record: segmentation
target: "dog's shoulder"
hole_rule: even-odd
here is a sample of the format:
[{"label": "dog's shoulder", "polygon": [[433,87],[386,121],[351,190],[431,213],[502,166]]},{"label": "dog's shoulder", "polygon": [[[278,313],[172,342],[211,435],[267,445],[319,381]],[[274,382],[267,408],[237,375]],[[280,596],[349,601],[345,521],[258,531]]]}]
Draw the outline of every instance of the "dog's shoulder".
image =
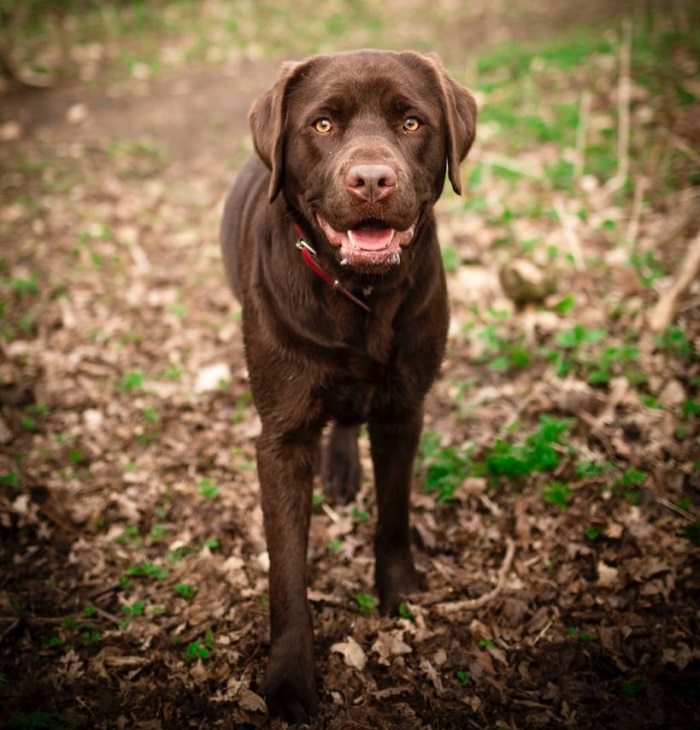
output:
[{"label": "dog's shoulder", "polygon": [[262,225],[257,214],[267,209],[267,187],[269,183],[270,171],[256,153],[252,154],[241,167],[225,201],[220,233],[220,237],[223,261],[227,276],[237,298],[242,301],[242,291],[245,272],[241,270],[247,266],[244,260],[243,250],[247,249],[250,256],[250,245],[254,245],[259,236],[258,228]]}]

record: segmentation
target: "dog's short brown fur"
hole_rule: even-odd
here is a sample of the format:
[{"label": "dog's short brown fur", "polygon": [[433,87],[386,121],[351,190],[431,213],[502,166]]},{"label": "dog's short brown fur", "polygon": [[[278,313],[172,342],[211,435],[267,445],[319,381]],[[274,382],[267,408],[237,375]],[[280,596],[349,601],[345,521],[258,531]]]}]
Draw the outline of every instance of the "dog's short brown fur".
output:
[{"label": "dog's short brown fur", "polygon": [[[446,288],[432,207],[442,192],[446,172],[455,191],[460,192],[459,162],[466,156],[474,137],[476,110],[472,95],[448,76],[436,58],[412,53],[365,51],[312,57],[299,63],[285,65],[276,84],[256,101],[249,116],[256,154],[245,163],[227,200],[222,227],[222,247],[227,274],[243,309],[243,334],[253,397],[262,421],[257,459],[270,564],[271,653],[263,688],[272,712],[295,722],[306,720],[319,706],[314,669],[312,623],[306,596],[306,557],[312,486],[322,428],[334,422],[322,467],[327,490],[336,500],[351,500],[361,483],[356,439],[360,423],[368,423],[378,507],[375,544],[377,589],[383,611],[395,611],[404,596],[421,587],[411,554],[408,511],[412,468],[421,430],[423,399],[439,371],[449,322]],[[327,283],[307,265],[296,245],[299,231],[316,252],[316,263],[371,309],[369,313]]]}]

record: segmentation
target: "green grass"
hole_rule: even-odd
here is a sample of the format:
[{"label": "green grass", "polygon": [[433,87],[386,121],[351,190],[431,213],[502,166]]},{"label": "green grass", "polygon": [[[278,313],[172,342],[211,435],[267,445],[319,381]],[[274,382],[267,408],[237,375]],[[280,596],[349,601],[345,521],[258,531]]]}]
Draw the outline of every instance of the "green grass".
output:
[{"label": "green grass", "polygon": [[185,660],[189,662],[200,660],[208,659],[211,653],[210,648],[198,641],[188,642],[184,655]]},{"label": "green grass", "polygon": [[591,541],[595,541],[606,533],[603,527],[596,526],[592,526],[585,529],[584,532],[585,537]]},{"label": "green grass", "polygon": [[487,473],[492,477],[501,478],[517,482],[533,473],[551,471],[558,467],[566,451],[564,447],[569,430],[573,423],[573,419],[556,419],[549,416],[542,416],[538,430],[526,437],[522,444],[513,444],[503,439],[498,439],[485,455],[485,465]]},{"label": "green grass", "polygon": [[420,460],[426,472],[425,483],[425,488],[428,493],[436,493],[439,502],[447,502],[452,499],[455,491],[468,475],[472,474],[473,466],[468,450],[459,449],[454,447],[442,447],[440,433],[428,430],[423,433],[420,450]]},{"label": "green grass", "polygon": [[[78,52],[90,44],[103,43],[112,78],[149,79],[185,64],[223,64],[232,52],[262,52],[267,55],[298,56],[338,46],[385,46],[392,38],[386,34],[387,13],[366,0],[339,0],[329,5],[320,5],[304,0],[288,5],[269,0],[252,3],[213,2],[204,4],[190,0],[165,2],[161,0],[132,0],[128,2],[85,3],[80,0],[65,0],[61,5],[70,19],[71,39]],[[50,41],[56,42],[57,4],[44,0],[33,0],[25,23],[14,29],[21,39],[22,60],[36,71],[52,74],[58,71],[67,76],[79,73],[79,62],[63,58],[63,67],[51,69],[40,68],[35,60],[42,45]],[[127,176],[140,174],[124,167]]]},{"label": "green grass", "polygon": [[469,671],[463,670],[459,670],[455,673],[458,680],[463,687],[467,687],[471,685],[473,681],[472,675]]},{"label": "green grass", "polygon": [[136,544],[137,545],[141,543],[141,535],[139,527],[136,525],[131,524],[126,526],[120,536],[116,538],[117,542]]},{"label": "green grass", "polygon": [[152,406],[147,406],[142,409],[142,414],[145,420],[150,424],[155,424],[160,421],[160,417],[156,408]]},{"label": "green grass", "polygon": [[132,140],[112,143],[107,149],[107,156],[118,177],[126,179],[141,178],[149,178],[161,172],[167,165],[169,161],[168,154],[160,145],[150,140]]},{"label": "green grass", "polygon": [[597,637],[593,634],[575,627],[570,627],[567,632],[567,637],[574,639],[582,643],[591,643],[597,641]]},{"label": "green grass", "polygon": [[[575,373],[585,378],[588,383],[594,385],[606,385],[613,377],[624,375],[631,382],[637,384],[644,382],[646,377],[637,366],[640,353],[636,345],[625,342],[611,342],[612,337],[606,329],[598,327],[590,328],[578,324],[571,328],[560,330],[554,335],[552,347],[548,351],[548,356],[558,376],[563,377],[571,373]],[[630,338],[635,338],[636,334],[630,333]]]},{"label": "green grass", "polygon": [[124,374],[121,379],[118,387],[120,391],[128,393],[139,390],[143,387],[145,377],[143,373],[136,371],[130,372]]},{"label": "green grass", "polygon": [[144,601],[138,600],[130,605],[126,604],[121,606],[122,613],[129,617],[134,617],[143,616],[145,612],[146,605]]},{"label": "green grass", "polygon": [[442,246],[441,251],[444,268],[449,274],[457,271],[460,265],[459,253],[451,246]]},{"label": "green grass", "polygon": [[17,489],[20,485],[20,476],[18,472],[14,471],[0,474],[0,486],[8,486]]},{"label": "green grass", "polygon": [[354,596],[354,599],[361,613],[371,613],[375,611],[378,605],[377,599],[373,596],[367,594],[359,593]]},{"label": "green grass", "polygon": [[213,499],[219,495],[219,486],[216,480],[208,477],[204,477],[199,482],[199,494],[207,499]]},{"label": "green grass", "polygon": [[97,608],[87,605],[79,616],[70,615],[64,617],[58,635],[46,636],[42,639],[43,646],[47,649],[61,650],[74,649],[78,650],[82,647],[87,647],[99,643],[103,637],[102,631],[98,630],[94,620],[97,616]]},{"label": "green grass", "polygon": [[637,503],[641,497],[640,490],[647,479],[647,474],[632,468],[628,468],[613,481],[611,485],[607,485],[610,490],[615,494],[622,494],[625,499],[633,503]]},{"label": "green grass", "polygon": [[214,643],[213,629],[211,627],[207,627],[202,641],[199,640],[188,643],[185,652],[184,657],[186,661],[204,660],[210,658]]},{"label": "green grass", "polygon": [[38,293],[39,289],[39,278],[38,274],[33,273],[27,276],[21,276],[0,280],[0,285],[9,291],[21,297]]},{"label": "green grass", "polygon": [[514,81],[521,81],[531,76],[533,62],[537,60],[539,68],[543,70],[547,68],[570,71],[584,64],[595,54],[608,54],[614,51],[612,43],[608,39],[581,34],[578,38],[569,36],[566,41],[536,48],[527,48],[522,45],[506,44],[489,53],[480,56],[476,65],[477,74],[486,80],[491,79],[500,80],[500,85],[506,85]]},{"label": "green grass", "polygon": [[157,580],[163,580],[167,579],[169,575],[168,571],[161,566],[147,562],[143,562],[129,567],[127,572],[130,577],[145,577]]},{"label": "green grass", "polygon": [[570,484],[555,481],[545,485],[542,489],[542,494],[544,501],[549,503],[555,506],[561,510],[567,509],[572,498]]},{"label": "green grass", "polygon": [[490,311],[493,322],[484,326],[476,331],[476,338],[480,341],[482,351],[478,358],[481,362],[487,363],[490,370],[503,372],[512,368],[517,369],[526,368],[530,363],[530,354],[524,344],[524,336],[521,332],[513,336],[509,331],[508,324],[504,321],[508,316],[507,312],[501,313]]},{"label": "green grass", "polygon": [[[671,325],[660,335],[656,339],[659,346],[670,356],[680,358],[686,358],[697,361],[700,357],[700,352],[696,351],[683,330],[679,326]],[[696,387],[700,384],[696,383]]]},{"label": "green grass", "polygon": [[580,459],[576,461],[575,470],[575,475],[577,479],[595,479],[600,477],[614,467],[610,462],[585,459]]},{"label": "green grass", "polygon": [[185,598],[194,598],[198,592],[197,588],[185,583],[178,583],[175,587],[175,591],[181,596]]},{"label": "green grass", "polygon": [[689,540],[691,544],[695,547],[700,547],[700,522],[696,521],[683,528],[682,533],[683,537]]},{"label": "green grass", "polygon": [[[444,503],[451,501],[458,487],[469,477],[486,477],[493,488],[504,482],[519,484],[536,474],[553,471],[568,457],[571,449],[568,442],[568,434],[574,419],[559,419],[548,416],[542,416],[537,430],[527,436],[519,443],[501,437],[477,455],[474,448],[442,447],[440,434],[429,430],[423,434],[420,449],[420,461],[425,473],[425,490],[430,493],[435,493],[439,502]],[[569,501],[568,486],[553,483],[544,493],[545,499],[560,507]]]},{"label": "green grass", "polygon": [[[591,203],[580,183],[592,177],[601,187],[614,178],[620,166],[618,106],[611,102],[618,85],[621,24],[602,34],[585,30],[566,32],[560,40],[537,43],[506,44],[482,53],[475,64],[475,78],[467,80],[483,94],[479,117],[482,150],[480,160],[468,164],[468,193],[462,204],[464,211],[485,211],[489,227],[502,227],[501,246],[508,251],[521,244],[525,255],[541,261],[545,255],[561,264],[573,264],[571,253],[543,238],[520,241],[518,232],[522,223],[530,220],[542,229],[552,195],[564,196],[566,210],[576,211],[584,237],[601,226],[591,219]],[[679,48],[690,57],[700,57],[698,38],[670,30],[670,23],[647,24],[636,17],[631,38],[631,74],[633,84],[640,88],[639,98],[632,101],[632,112],[645,105],[654,110],[654,123],[633,125],[629,147],[630,169],[628,178],[611,200],[628,218],[632,201],[633,180],[640,174],[653,180],[654,188],[647,193],[644,200],[687,187],[700,172],[680,146],[661,144],[654,125],[668,117],[671,93],[678,105],[697,103],[697,95],[686,74],[668,74]],[[621,374],[636,378],[633,352],[617,350],[602,354],[600,363],[588,363],[590,382],[600,385]],[[629,263],[642,287],[650,289],[671,269],[662,252],[651,250],[630,251]],[[626,227],[609,218],[599,230],[611,246],[625,245]],[[536,159],[544,148],[552,153],[541,166],[521,163],[525,152]],[[494,368],[502,370],[520,366],[504,353],[494,362]],[[659,170],[652,168],[654,155],[662,154],[666,178],[659,189]],[[583,89],[589,95],[591,119],[581,120]],[[558,372],[563,376],[577,365],[561,357]],[[494,183],[500,192],[495,205],[484,202],[493,196]]]}]

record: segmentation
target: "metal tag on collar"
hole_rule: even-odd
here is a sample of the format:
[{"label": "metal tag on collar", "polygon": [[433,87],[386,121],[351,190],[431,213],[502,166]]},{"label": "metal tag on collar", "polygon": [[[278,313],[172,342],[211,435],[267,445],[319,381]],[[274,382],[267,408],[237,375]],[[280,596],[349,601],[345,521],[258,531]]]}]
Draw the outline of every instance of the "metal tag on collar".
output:
[{"label": "metal tag on collar", "polygon": [[305,250],[311,253],[312,255],[316,256],[317,254],[314,248],[309,245],[303,238],[299,237],[295,245],[301,251]]}]

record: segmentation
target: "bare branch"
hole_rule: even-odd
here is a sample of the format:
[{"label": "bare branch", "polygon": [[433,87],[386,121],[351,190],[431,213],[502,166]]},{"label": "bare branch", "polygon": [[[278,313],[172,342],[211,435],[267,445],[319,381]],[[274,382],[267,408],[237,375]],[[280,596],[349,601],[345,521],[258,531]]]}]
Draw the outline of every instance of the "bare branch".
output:
[{"label": "bare branch", "polygon": [[506,537],[506,552],[503,562],[499,571],[496,585],[492,590],[476,599],[470,599],[448,603],[442,603],[435,606],[439,612],[446,615],[462,612],[471,611],[481,608],[496,598],[502,591],[505,586],[508,574],[511,569],[515,554],[515,543],[512,538]]},{"label": "bare branch", "polygon": [[661,296],[656,305],[648,317],[648,322],[651,329],[656,332],[662,331],[669,326],[678,310],[680,301],[686,291],[700,273],[700,233],[691,242],[679,269],[673,285]]}]

